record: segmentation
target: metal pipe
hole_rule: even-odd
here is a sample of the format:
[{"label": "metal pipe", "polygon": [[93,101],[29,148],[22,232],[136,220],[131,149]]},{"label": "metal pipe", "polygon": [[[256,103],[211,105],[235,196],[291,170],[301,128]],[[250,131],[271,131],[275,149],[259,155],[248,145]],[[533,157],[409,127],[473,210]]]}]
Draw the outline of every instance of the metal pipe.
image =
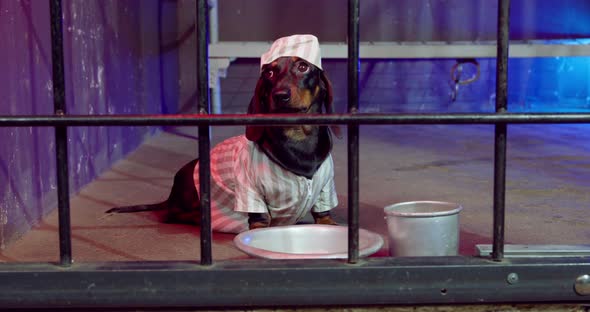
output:
[{"label": "metal pipe", "polygon": [[209,42],[212,43],[218,43],[219,39],[219,26],[218,11],[219,1],[217,0],[208,0],[209,10],[208,9],[209,15]]},{"label": "metal pipe", "polygon": [[[505,210],[506,167],[507,139],[507,123],[497,123],[495,127],[494,179],[493,202],[493,244],[492,259],[496,261],[502,260],[504,253]],[[509,28],[510,0],[500,0],[498,10],[497,39],[497,56],[496,79],[496,113],[505,113],[507,109],[507,74],[509,47]]]},{"label": "metal pipe", "polygon": [[[219,3],[218,0],[208,0],[209,8],[208,13],[209,19],[209,43],[214,44],[218,43],[219,39],[219,30],[218,7]],[[211,89],[211,110],[213,114],[221,114],[222,112],[221,87],[219,74],[215,73],[210,79],[212,84]],[[218,71],[219,70],[216,66],[214,70]]]},{"label": "metal pipe", "polygon": [[213,79],[213,85],[211,88],[211,99],[212,113],[215,114],[220,114],[223,112],[222,108],[221,89],[220,78],[218,74],[215,74]]},{"label": "metal pipe", "polygon": [[[58,203],[59,234],[60,262],[61,266],[70,266],[72,262],[71,233],[69,198],[69,184],[67,142],[67,129],[65,125],[55,126],[57,181]],[[54,105],[54,111],[56,116],[63,116],[66,114],[65,91],[64,66],[62,11],[61,0],[51,0],[50,5],[51,31],[52,59],[52,73]]]},{"label": "metal pipe", "polygon": [[[439,41],[422,41],[418,44],[409,44],[399,41],[382,41],[377,42],[361,42],[360,56],[363,60],[370,59],[386,60],[397,59],[446,59],[469,58],[495,58],[497,54],[496,41],[479,40],[468,42],[449,42],[443,44]],[[582,56],[590,56],[590,46],[582,40],[557,40],[537,41],[511,40],[510,49],[511,49],[510,58],[526,58]],[[210,56],[222,58],[257,58],[268,49],[268,42],[258,41],[221,41],[210,46]],[[346,42],[324,42],[321,47],[322,51],[322,59],[347,59],[347,49]],[[536,16],[534,12],[523,10],[527,16]],[[533,6],[535,6],[537,2],[524,2]],[[487,5],[480,5],[486,9]]]},{"label": "metal pipe", "polygon": [[[359,124],[348,124],[348,229],[348,263],[354,263],[358,262],[359,256]],[[359,100],[359,70],[360,72],[359,60],[359,0],[348,0],[348,110],[350,114],[354,114],[358,112]]]},{"label": "metal pipe", "polygon": [[[200,224],[201,232],[200,238],[201,248],[201,265],[212,265],[212,237],[211,222],[210,199],[210,125],[204,124],[199,126],[198,132],[199,136],[198,142],[199,160],[199,190],[201,214],[201,220]],[[198,0],[197,5],[197,45],[198,49],[197,54],[198,102],[199,114],[206,116],[209,112],[208,53],[208,23],[207,19],[208,13],[208,9],[207,0]]]},{"label": "metal pipe", "polygon": [[46,115],[24,116],[0,116],[0,127],[21,127],[42,126],[46,127],[61,126],[75,127],[80,126],[199,126],[205,125],[218,126],[259,125],[328,124],[352,124],[385,125],[398,124],[402,125],[463,124],[494,124],[498,123],[513,124],[571,124],[590,123],[590,113],[495,113],[457,114],[402,114],[398,115],[378,114],[359,114],[304,115],[292,114],[268,114],[262,115],[234,114],[212,115],[191,114],[173,115],[73,115],[62,116]]}]

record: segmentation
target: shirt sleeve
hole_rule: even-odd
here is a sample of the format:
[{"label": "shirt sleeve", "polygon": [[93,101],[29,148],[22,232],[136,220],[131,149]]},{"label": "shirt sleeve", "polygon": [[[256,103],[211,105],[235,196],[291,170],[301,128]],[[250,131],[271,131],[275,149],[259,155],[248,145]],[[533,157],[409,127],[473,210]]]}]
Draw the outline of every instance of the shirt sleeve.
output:
[{"label": "shirt sleeve", "polygon": [[312,211],[317,212],[323,212],[328,211],[334,208],[338,205],[338,201],[337,194],[335,186],[334,178],[333,161],[330,155],[326,161],[329,166],[326,171],[328,177],[326,182],[322,188],[317,203],[313,206]]},{"label": "shirt sleeve", "polygon": [[234,164],[234,171],[236,175],[235,188],[235,202],[234,211],[252,213],[267,213],[267,207],[264,198],[263,191],[257,182],[255,173],[256,153],[251,153],[250,149],[253,148],[248,142],[244,142],[244,146],[238,153],[237,161]]}]

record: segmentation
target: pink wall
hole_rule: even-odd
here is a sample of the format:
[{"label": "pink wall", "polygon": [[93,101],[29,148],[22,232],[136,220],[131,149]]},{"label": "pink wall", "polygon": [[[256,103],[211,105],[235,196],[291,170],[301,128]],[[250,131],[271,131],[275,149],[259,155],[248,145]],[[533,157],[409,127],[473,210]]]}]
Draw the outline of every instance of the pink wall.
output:
[{"label": "pink wall", "polygon": [[[162,10],[168,11],[160,24],[171,23],[171,28],[175,30],[175,9],[161,6],[159,0],[63,0],[64,23],[65,72],[67,111],[71,114],[150,114],[176,110],[176,100],[172,92],[164,92],[166,76],[173,75],[178,65],[174,53],[159,55],[158,14]],[[0,0],[0,115],[53,114],[49,7],[48,1],[26,1]],[[0,248],[37,223],[47,212],[56,207],[56,185],[54,132],[52,128],[0,128],[0,237]],[[69,146],[70,191],[74,193],[138,145],[146,135],[153,133],[155,129],[146,127],[77,127],[68,129]]]}]

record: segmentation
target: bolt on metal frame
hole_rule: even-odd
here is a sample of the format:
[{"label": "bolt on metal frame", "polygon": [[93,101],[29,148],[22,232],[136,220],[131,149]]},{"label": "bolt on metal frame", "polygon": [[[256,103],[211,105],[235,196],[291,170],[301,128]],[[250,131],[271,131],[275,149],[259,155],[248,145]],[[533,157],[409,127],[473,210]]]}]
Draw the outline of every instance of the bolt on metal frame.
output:
[{"label": "bolt on metal frame", "polygon": [[[306,116],[282,114],[272,115],[209,115],[208,61],[207,0],[197,0],[199,115],[179,115],[75,116],[65,114],[61,0],[50,0],[55,116],[0,116],[0,127],[53,126],[56,131],[60,249],[60,263],[0,263],[0,306],[24,308],[91,307],[114,308],[133,307],[244,307],[319,306],[514,302],[588,302],[589,298],[590,257],[504,258],[504,209],[507,125],[538,123],[590,123],[590,114],[572,113],[548,114],[511,114],[506,111],[507,95],[508,33],[509,0],[499,0],[497,57],[496,114],[409,114],[395,115],[358,113],[359,87],[359,0],[349,0],[348,43],[348,114]],[[200,179],[202,216],[200,261],[74,263],[72,258],[67,155],[67,127],[86,126],[105,126],[190,125],[199,127],[200,176],[209,177],[210,126],[265,124],[280,125],[301,124],[340,124],[348,126],[348,181],[349,247],[348,260],[265,260],[255,259],[213,262],[211,245],[210,192],[208,179]],[[359,124],[495,124],[493,235],[493,249],[490,257],[476,257],[358,258],[359,205]]]}]

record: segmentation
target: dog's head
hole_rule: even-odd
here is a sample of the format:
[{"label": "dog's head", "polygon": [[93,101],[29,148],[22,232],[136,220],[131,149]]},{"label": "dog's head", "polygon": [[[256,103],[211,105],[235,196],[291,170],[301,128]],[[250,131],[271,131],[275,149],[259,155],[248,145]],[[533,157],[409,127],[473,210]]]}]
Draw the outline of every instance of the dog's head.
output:
[{"label": "dog's head", "polygon": [[[303,59],[298,57],[280,57],[270,63],[262,66],[261,75],[257,83],[254,95],[248,108],[248,114],[287,113],[314,114],[333,112],[332,101],[333,101],[332,86],[324,71]],[[265,132],[270,128],[280,132],[291,140],[299,141],[305,140],[318,126],[304,125],[290,125],[281,127],[251,126],[246,126],[246,137],[250,140],[255,142],[259,141]],[[331,127],[335,134],[339,137],[339,127]]]}]

